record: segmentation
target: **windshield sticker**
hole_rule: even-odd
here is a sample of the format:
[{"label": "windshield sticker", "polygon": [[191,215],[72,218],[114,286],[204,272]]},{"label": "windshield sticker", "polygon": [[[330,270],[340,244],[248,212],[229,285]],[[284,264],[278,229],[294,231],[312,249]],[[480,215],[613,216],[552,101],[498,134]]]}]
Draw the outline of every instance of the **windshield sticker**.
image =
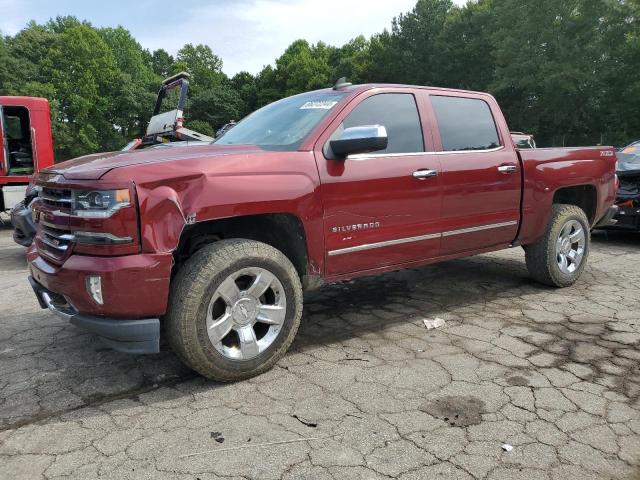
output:
[{"label": "windshield sticker", "polygon": [[339,102],[335,101],[308,101],[300,107],[301,110],[310,109],[320,109],[329,110]]}]

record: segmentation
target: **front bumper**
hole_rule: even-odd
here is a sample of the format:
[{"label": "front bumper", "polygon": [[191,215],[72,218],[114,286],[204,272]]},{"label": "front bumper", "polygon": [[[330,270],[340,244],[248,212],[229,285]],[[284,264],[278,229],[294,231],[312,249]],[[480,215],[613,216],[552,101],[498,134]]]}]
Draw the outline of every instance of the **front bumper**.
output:
[{"label": "front bumper", "polygon": [[29,280],[41,307],[49,309],[55,314],[82,329],[98,335],[105,344],[117,351],[136,354],[153,353],[159,353],[160,323],[159,318],[133,319],[135,320],[107,318],[81,314],[62,296],[47,289],[36,281],[30,275]]},{"label": "front bumper", "polygon": [[36,225],[32,218],[32,209],[23,202],[19,202],[11,211],[11,223],[14,228],[13,238],[15,242],[22,246],[29,247],[31,244],[36,233]]},{"label": "front bumper", "polygon": [[[143,318],[160,318],[166,311],[169,294],[170,277],[173,260],[171,253],[155,254],[140,254],[110,257],[81,255],[71,254],[61,266],[52,263],[40,255],[36,247],[37,240],[27,251],[27,259],[31,276],[46,289],[65,298],[80,314],[98,317],[130,319]],[[86,280],[88,275],[99,275],[101,280],[103,304],[98,304],[87,291]]]}]

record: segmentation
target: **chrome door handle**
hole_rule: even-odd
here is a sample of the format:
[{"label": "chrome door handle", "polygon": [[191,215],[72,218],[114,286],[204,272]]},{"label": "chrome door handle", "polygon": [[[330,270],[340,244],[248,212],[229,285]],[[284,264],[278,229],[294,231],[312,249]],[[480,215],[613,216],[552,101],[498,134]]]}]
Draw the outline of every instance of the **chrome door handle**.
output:
[{"label": "chrome door handle", "polygon": [[502,165],[498,167],[497,167],[499,172],[506,174],[509,173],[513,173],[517,171],[517,166],[513,165]]},{"label": "chrome door handle", "polygon": [[439,173],[435,170],[418,170],[414,172],[413,172],[412,176],[417,179],[424,180],[427,178],[436,177]]}]

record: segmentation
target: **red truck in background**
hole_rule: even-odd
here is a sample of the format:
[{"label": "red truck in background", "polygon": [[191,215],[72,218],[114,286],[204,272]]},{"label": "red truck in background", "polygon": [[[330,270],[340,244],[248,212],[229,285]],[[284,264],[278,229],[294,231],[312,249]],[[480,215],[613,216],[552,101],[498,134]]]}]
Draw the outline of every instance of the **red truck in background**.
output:
[{"label": "red truck in background", "polygon": [[614,148],[516,149],[496,100],[486,93],[400,85],[359,85],[340,82],[335,87],[286,98],[254,112],[211,145],[96,154],[62,163],[38,173],[37,235],[27,254],[32,286],[41,306],[100,336],[116,350],[139,353],[158,352],[161,332],[184,363],[207,377],[222,380],[246,378],[269,369],[290,346],[300,322],[304,290],[332,282],[521,246],[532,278],[557,288],[573,284],[584,270],[589,252],[591,228],[610,220],[617,189]]},{"label": "red truck in background", "polygon": [[18,203],[24,199],[26,190],[32,175],[42,169],[52,166],[54,161],[49,105],[45,98],[0,96],[0,212],[10,210]]}]

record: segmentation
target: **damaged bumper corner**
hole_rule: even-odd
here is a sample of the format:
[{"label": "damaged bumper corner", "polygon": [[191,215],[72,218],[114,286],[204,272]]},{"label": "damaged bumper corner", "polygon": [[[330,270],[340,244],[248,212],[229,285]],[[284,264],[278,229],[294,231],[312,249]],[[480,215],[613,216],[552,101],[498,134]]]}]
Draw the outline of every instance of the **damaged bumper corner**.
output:
[{"label": "damaged bumper corner", "polygon": [[135,319],[114,319],[80,314],[60,295],[50,291],[33,279],[33,277],[28,277],[35,294],[42,309],[47,308],[57,316],[88,332],[98,335],[105,344],[116,351],[127,353],[138,354],[158,353],[160,349],[159,343],[160,335],[160,322],[158,318]]},{"label": "damaged bumper corner", "polygon": [[617,224],[617,220],[615,217],[619,214],[620,208],[616,205],[612,205],[609,209],[605,215],[597,222],[594,228],[603,228],[613,226]]},{"label": "damaged bumper corner", "polygon": [[13,238],[16,243],[22,246],[26,247],[30,246],[36,233],[36,225],[32,218],[32,210],[31,205],[27,206],[24,201],[17,204],[12,210],[10,215],[11,223],[14,228]]}]

